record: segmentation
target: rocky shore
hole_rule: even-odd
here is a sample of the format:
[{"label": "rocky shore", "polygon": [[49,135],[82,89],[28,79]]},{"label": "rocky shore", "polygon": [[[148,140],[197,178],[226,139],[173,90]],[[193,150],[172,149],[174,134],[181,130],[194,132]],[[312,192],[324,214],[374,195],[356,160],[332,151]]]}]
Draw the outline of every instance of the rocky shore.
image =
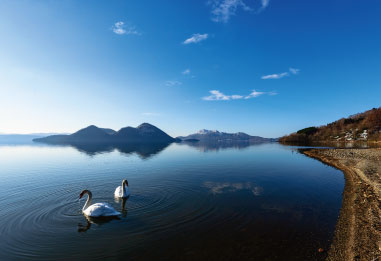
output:
[{"label": "rocky shore", "polygon": [[327,260],[354,260],[381,261],[381,149],[313,149],[302,151],[306,155],[319,160],[326,164],[337,168],[343,171],[345,176],[345,186],[343,194],[343,200],[339,218],[337,223],[333,242],[329,250]]}]

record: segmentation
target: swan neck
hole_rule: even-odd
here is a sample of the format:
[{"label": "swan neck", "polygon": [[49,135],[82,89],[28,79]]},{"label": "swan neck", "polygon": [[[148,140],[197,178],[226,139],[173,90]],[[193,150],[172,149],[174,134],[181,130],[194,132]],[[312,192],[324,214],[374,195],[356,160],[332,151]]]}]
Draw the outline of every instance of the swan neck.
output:
[{"label": "swan neck", "polygon": [[125,183],[123,180],[122,185],[122,194],[124,197],[125,193]]},{"label": "swan neck", "polygon": [[85,210],[88,208],[91,202],[92,198],[92,193],[89,191],[87,191],[86,194],[88,194],[88,197],[86,201],[85,205],[84,205],[82,210],[84,211]]}]

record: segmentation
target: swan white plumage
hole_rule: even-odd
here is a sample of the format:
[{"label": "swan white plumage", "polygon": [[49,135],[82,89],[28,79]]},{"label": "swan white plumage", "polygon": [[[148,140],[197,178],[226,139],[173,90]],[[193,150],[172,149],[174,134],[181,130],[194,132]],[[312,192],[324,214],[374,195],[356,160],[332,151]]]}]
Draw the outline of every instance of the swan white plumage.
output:
[{"label": "swan white plumage", "polygon": [[84,214],[89,217],[109,217],[121,215],[121,213],[117,211],[110,205],[106,203],[97,203],[90,205],[91,203],[92,197],[92,193],[88,190],[83,190],[80,194],[80,198],[82,198],[87,193],[88,197],[86,202],[82,209],[83,214]]},{"label": "swan white plumage", "polygon": [[122,186],[119,186],[115,189],[114,196],[118,198],[126,198],[130,196],[130,193],[128,189],[128,182],[127,180],[123,180],[122,182]]}]

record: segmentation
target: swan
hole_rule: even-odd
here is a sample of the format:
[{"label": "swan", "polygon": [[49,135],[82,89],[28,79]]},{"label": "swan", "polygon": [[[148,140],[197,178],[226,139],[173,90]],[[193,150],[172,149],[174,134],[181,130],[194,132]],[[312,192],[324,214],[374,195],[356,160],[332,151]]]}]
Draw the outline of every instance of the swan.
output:
[{"label": "swan", "polygon": [[83,190],[80,194],[79,198],[81,199],[86,193],[88,196],[87,200],[85,204],[82,209],[83,214],[89,217],[106,217],[119,216],[121,213],[115,210],[113,207],[106,203],[97,203],[90,205],[92,199],[92,195],[91,191],[87,190]]},{"label": "swan", "polygon": [[118,186],[115,190],[114,195],[116,198],[126,198],[130,196],[130,193],[128,189],[128,182],[127,180],[123,180],[122,182],[122,186]]}]

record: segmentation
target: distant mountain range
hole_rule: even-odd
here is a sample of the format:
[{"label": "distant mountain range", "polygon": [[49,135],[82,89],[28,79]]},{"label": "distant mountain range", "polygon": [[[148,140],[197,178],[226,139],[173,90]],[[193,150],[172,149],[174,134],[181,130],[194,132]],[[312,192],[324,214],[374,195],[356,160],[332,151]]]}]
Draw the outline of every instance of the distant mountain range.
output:
[{"label": "distant mountain range", "polygon": [[48,135],[56,135],[53,133],[34,133],[32,134],[0,134],[0,144],[21,144],[32,143],[33,141],[33,139],[44,137]]},{"label": "distant mountain range", "polygon": [[252,136],[242,132],[234,133],[230,133],[220,132],[216,130],[209,130],[203,129],[197,133],[186,136],[181,136],[177,138],[183,141],[194,142],[198,141],[203,142],[213,143],[220,142],[240,142],[255,143],[272,142],[276,142],[278,139],[270,138],[265,138],[257,136]]},{"label": "distant mountain range", "polygon": [[[126,127],[117,131],[107,128],[102,128],[92,125],[79,130],[72,134],[57,134],[46,136],[42,133],[38,134],[20,135],[16,134],[4,135],[0,135],[0,144],[3,140],[5,142],[28,143],[32,141],[51,144],[62,144],[71,145],[87,148],[98,150],[113,148],[123,146],[120,144],[150,144],[159,143],[168,144],[174,142],[179,142],[211,144],[219,147],[223,144],[230,147],[232,143],[255,143],[274,142],[278,139],[258,137],[260,136],[251,136],[243,132],[233,133],[229,133],[207,130],[201,130],[197,133],[185,136],[174,138],[158,128],[148,123],[144,123],[136,127]],[[96,148],[92,144],[98,144]]]},{"label": "distant mountain range", "polygon": [[127,143],[170,143],[176,141],[176,140],[158,128],[148,123],[144,123],[135,128],[133,127],[126,127],[119,130],[120,131],[115,131],[111,129],[100,128],[96,126],[92,125],[78,131],[72,134],[68,135],[53,135],[41,138],[37,138],[32,141],[54,144],[66,144],[89,143],[106,143],[110,144]]}]

